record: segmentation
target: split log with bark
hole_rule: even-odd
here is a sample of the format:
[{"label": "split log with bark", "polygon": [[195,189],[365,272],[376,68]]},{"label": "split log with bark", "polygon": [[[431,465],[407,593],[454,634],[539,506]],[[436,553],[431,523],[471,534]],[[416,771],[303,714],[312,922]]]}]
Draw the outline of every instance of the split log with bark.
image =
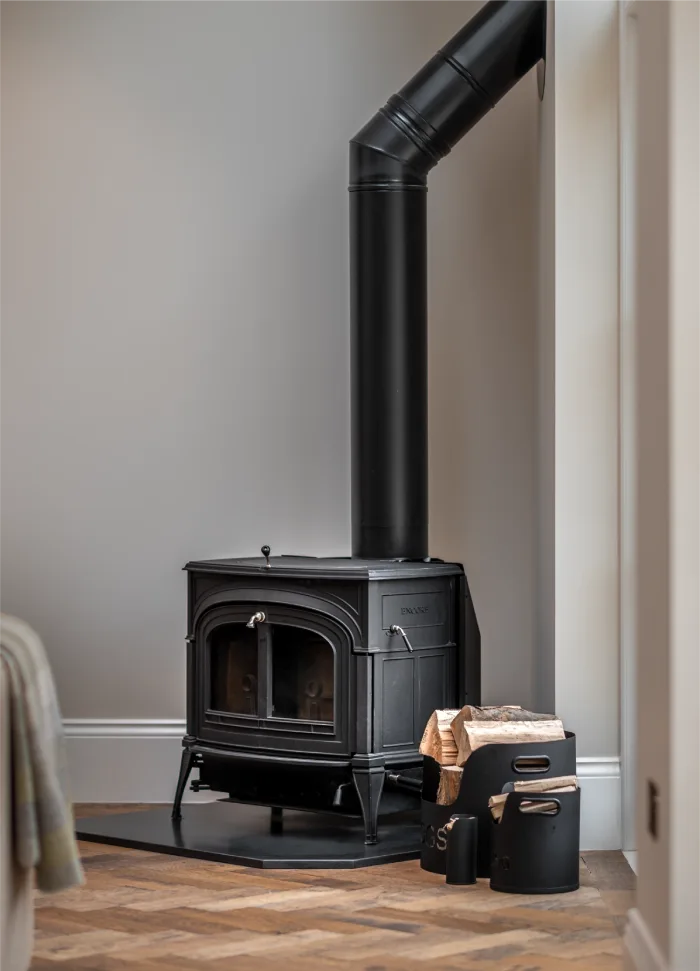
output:
[{"label": "split log with bark", "polygon": [[463,769],[455,765],[443,765],[440,769],[440,777],[436,801],[438,805],[446,806],[454,803],[458,797],[462,780],[463,773]]},{"label": "split log with bark", "polygon": [[565,739],[565,734],[561,720],[557,719],[534,721],[476,721],[461,719],[461,713],[452,721],[452,728],[457,747],[456,765],[463,766],[472,753],[484,745],[496,743],[522,743],[551,741]]},{"label": "split log with bark", "polygon": [[434,711],[427,723],[419,748],[421,754],[430,756],[441,765],[454,765],[457,757],[457,745],[451,727],[452,720],[459,714],[458,710],[447,709]]}]

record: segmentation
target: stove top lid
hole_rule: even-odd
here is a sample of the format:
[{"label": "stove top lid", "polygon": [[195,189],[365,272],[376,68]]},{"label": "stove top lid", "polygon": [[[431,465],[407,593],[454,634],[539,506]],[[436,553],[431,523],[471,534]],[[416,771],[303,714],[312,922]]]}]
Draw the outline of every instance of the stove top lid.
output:
[{"label": "stove top lid", "polygon": [[190,571],[244,575],[255,575],[282,576],[302,578],[397,579],[452,575],[460,575],[464,572],[461,564],[444,562],[440,560],[420,561],[404,561],[369,559],[350,557],[317,557],[290,555],[281,555],[269,557],[269,568],[264,556],[189,561],[183,569]]}]

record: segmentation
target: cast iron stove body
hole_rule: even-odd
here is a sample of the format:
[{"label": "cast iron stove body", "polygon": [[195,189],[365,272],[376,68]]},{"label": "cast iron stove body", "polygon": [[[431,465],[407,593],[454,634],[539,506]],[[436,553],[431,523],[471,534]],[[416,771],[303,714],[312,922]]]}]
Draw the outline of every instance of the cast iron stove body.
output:
[{"label": "cast iron stove body", "polygon": [[416,806],[415,799],[391,780],[398,775],[417,785],[422,762],[417,749],[426,721],[434,709],[479,702],[479,633],[464,571],[459,564],[281,556],[189,562],[187,734],[174,810],[176,816],[191,767],[200,769],[192,787],[226,792],[233,801],[363,816],[366,843],[376,842],[378,814]]}]

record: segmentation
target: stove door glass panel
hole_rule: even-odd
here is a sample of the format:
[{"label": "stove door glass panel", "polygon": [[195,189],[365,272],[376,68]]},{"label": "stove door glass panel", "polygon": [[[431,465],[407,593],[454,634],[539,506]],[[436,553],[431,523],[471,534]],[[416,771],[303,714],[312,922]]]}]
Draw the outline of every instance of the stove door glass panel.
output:
[{"label": "stove door glass panel", "polygon": [[329,642],[315,632],[302,628],[276,624],[272,629],[272,717],[321,722],[333,725],[334,717],[334,652]]},{"label": "stove door glass panel", "polygon": [[211,683],[210,688],[211,708],[218,711],[254,716],[258,714],[258,633],[256,629],[248,629],[244,623],[229,623],[216,627],[210,637],[210,661]]}]

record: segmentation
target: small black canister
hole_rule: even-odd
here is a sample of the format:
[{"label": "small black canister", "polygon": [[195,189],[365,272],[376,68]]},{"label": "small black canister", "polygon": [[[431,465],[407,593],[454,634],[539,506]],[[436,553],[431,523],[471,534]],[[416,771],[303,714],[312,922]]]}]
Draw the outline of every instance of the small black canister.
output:
[{"label": "small black canister", "polygon": [[477,816],[461,814],[454,814],[446,825],[447,837],[446,862],[446,883],[453,885],[467,885],[476,883],[477,875],[478,821]]}]

